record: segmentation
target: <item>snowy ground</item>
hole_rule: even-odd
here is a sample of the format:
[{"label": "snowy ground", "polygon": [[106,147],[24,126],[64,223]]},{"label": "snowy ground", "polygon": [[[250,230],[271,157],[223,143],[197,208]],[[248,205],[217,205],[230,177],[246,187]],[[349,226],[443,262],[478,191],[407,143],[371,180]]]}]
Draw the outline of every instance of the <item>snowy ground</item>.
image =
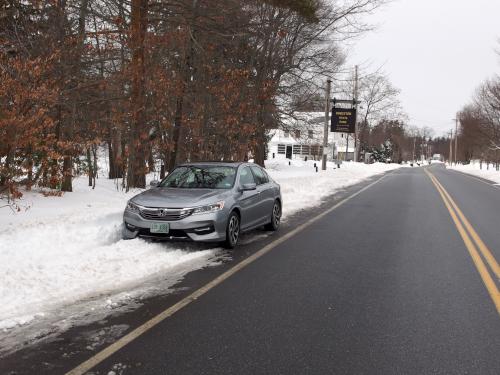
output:
[{"label": "snowy ground", "polygon": [[[95,191],[87,187],[87,178],[79,178],[74,181],[74,191],[61,197],[45,197],[37,192],[25,193],[21,203],[27,209],[15,214],[6,209],[0,210],[0,349],[16,344],[18,332],[12,332],[25,325],[34,325],[37,329],[23,333],[23,339],[40,336],[44,326],[51,325],[49,332],[87,321],[95,314],[101,318],[103,313],[126,307],[125,304],[155,292],[155,288],[161,284],[163,290],[167,290],[190,271],[219,263],[224,254],[221,249],[185,244],[152,243],[139,239],[128,241],[121,240],[121,220],[126,201],[139,191],[126,193],[116,188],[113,181],[98,178]],[[154,278],[156,283],[147,283]]]},{"label": "snowy ground", "polygon": [[488,169],[487,163],[483,163],[481,168],[479,161],[474,161],[467,165],[446,166],[447,168],[470,174],[479,177],[487,179],[496,183],[500,185],[500,171],[496,170],[493,164],[490,164]]},{"label": "snowy ground", "polygon": [[[120,237],[122,213],[127,200],[140,191],[123,192],[115,181],[99,178],[95,190],[87,187],[87,178],[83,177],[74,180],[74,192],[65,194],[61,197],[46,197],[38,192],[26,192],[20,204],[27,208],[16,214],[5,208],[0,210],[0,350],[17,345],[20,338],[29,341],[92,319],[101,319],[117,308],[127,308],[141,298],[152,293],[163,293],[179,281],[186,273],[205,267],[219,264],[223,258],[229,256],[222,249],[193,244],[153,243],[138,239],[123,242]],[[271,161],[267,163],[267,171],[281,185],[284,203],[283,219],[299,210],[320,204],[324,197],[371,176],[399,167],[393,164],[376,164],[344,163],[340,170],[329,164],[327,171],[316,173],[312,162],[293,161],[290,167],[287,161]]]}]

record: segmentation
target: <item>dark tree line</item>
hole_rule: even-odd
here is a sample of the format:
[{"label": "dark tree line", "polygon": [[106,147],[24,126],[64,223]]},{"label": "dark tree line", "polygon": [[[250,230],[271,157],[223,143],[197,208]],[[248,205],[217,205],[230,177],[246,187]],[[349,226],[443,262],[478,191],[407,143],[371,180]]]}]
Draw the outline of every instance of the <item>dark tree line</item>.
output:
[{"label": "dark tree line", "polygon": [[281,115],[294,110],[293,94],[320,81],[337,71],[343,63],[342,42],[368,29],[358,19],[381,5],[382,0],[327,1],[323,0],[273,0],[261,1],[217,0],[5,0],[0,7],[0,190],[13,194],[21,184],[30,189],[33,184],[71,192],[73,176],[87,172],[90,185],[95,184],[98,146],[105,145],[109,152],[109,178],[121,178],[124,187],[145,187],[145,174],[161,164],[161,176],[179,162],[214,159],[239,160],[252,157],[262,166],[265,157],[269,129],[279,127]]},{"label": "dark tree line", "polygon": [[500,160],[500,77],[496,76],[480,85],[475,94],[472,102],[461,110],[458,115],[459,124],[457,158],[457,162],[468,163],[472,160],[479,160],[488,164],[494,163],[498,171]]}]

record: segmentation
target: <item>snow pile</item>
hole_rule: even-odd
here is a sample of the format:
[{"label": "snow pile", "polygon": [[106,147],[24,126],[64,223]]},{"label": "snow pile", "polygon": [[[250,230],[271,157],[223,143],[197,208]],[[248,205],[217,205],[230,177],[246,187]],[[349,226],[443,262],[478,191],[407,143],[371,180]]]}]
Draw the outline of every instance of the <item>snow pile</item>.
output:
[{"label": "snow pile", "polygon": [[447,166],[447,168],[452,169],[469,174],[489,180],[494,182],[500,185],[500,171],[496,171],[494,164],[489,164],[489,168],[486,163],[483,163],[481,169],[481,164],[477,161],[473,161],[467,165],[463,165]]},{"label": "snow pile", "polygon": [[[329,161],[326,172],[321,170],[321,162],[309,161],[305,162],[301,161],[291,161],[291,165],[288,165],[288,160],[271,160],[266,162],[266,166],[267,170],[273,179],[281,185],[281,190],[283,198],[283,216],[286,221],[286,216],[294,213],[300,210],[310,208],[319,205],[325,197],[334,193],[339,190],[355,184],[365,179],[381,173],[401,167],[400,165],[394,164],[384,164],[382,163],[368,164],[349,162],[344,162],[339,169],[333,169],[337,166]],[[318,173],[314,167],[315,162],[318,167]]]},{"label": "snow pile", "polygon": [[6,209],[0,210],[0,331],[28,323],[38,317],[42,318],[63,307],[88,298],[114,295],[122,291],[139,287],[143,280],[175,273],[177,277],[172,283],[187,272],[207,266],[218,261],[220,248],[200,250],[194,245],[149,242],[139,239],[128,241],[121,240],[121,226],[123,210],[128,199],[139,191],[127,193],[117,190],[112,181],[98,178],[95,191],[87,187],[87,178],[79,178],[74,181],[74,192],[65,194],[61,197],[45,197],[38,193],[26,193],[21,204],[30,208],[17,214]]},{"label": "snow pile", "polygon": [[[0,331],[7,332],[15,327],[24,325],[35,320],[64,317],[70,306],[99,298],[108,301],[111,297],[114,301],[103,305],[113,305],[118,297],[136,290],[154,278],[168,279],[167,284],[161,284],[165,289],[174,284],[188,272],[218,263],[225,254],[221,249],[199,245],[149,242],[139,239],[128,241],[120,240],[122,215],[127,200],[140,191],[124,192],[116,186],[115,181],[99,178],[95,190],[88,187],[86,178],[82,177],[74,180],[74,192],[65,194],[61,197],[46,197],[36,192],[26,193],[20,203],[30,208],[16,214],[5,208],[0,211]],[[376,164],[344,163],[339,170],[329,163],[327,171],[315,171],[313,162],[292,161],[290,167],[287,161],[274,161],[267,161],[268,173],[281,185],[284,203],[284,217],[302,209],[318,205],[324,197],[371,176],[399,167],[392,164]]]},{"label": "snow pile", "polygon": [[[101,220],[89,221],[81,224],[89,225],[89,229],[80,232],[74,223],[62,225],[54,224],[33,229],[28,238],[25,233],[16,232],[1,237],[11,245],[2,251],[2,258],[6,257],[10,264],[0,264],[2,279],[0,299],[8,303],[0,305],[0,330],[27,323],[36,316],[44,317],[45,312],[54,308],[98,295],[106,295],[128,287],[134,287],[142,280],[170,270],[182,264],[187,272],[204,266],[216,255],[213,249],[196,252],[189,252],[159,243],[149,243],[139,239],[129,241],[117,240],[114,228],[116,221],[120,217],[108,216]],[[74,235],[72,243],[66,243],[70,235]],[[50,238],[44,238],[45,233],[51,233]],[[100,225],[104,225],[102,230],[95,230]],[[80,235],[85,239],[79,240]]]}]

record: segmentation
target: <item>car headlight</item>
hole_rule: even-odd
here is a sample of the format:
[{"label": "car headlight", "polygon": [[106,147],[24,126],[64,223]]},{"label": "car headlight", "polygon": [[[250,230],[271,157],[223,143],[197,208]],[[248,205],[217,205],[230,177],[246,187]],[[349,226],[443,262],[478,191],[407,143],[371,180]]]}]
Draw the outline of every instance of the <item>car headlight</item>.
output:
[{"label": "car headlight", "polygon": [[224,201],[221,201],[214,204],[203,206],[198,207],[194,208],[192,214],[198,214],[209,213],[219,211],[223,209],[224,205]]},{"label": "car headlight", "polygon": [[128,201],[126,206],[126,210],[133,212],[137,212],[138,213],[140,211],[139,206],[135,204],[130,201]]}]

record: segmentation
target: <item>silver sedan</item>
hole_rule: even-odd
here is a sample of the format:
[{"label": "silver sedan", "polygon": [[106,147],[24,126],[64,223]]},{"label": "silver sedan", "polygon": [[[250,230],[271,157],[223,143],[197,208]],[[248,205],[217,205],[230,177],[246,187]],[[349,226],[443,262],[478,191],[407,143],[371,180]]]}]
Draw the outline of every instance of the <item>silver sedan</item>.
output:
[{"label": "silver sedan", "polygon": [[130,239],[140,236],[160,239],[179,240],[189,240],[205,242],[223,242],[227,248],[233,248],[237,243],[241,233],[262,226],[269,230],[275,231],[279,228],[282,209],[282,199],[279,185],[258,165],[251,163],[229,163],[212,162],[183,164],[177,167],[161,182],[155,181],[151,183],[152,187],[128,200],[124,215],[123,238]]}]

